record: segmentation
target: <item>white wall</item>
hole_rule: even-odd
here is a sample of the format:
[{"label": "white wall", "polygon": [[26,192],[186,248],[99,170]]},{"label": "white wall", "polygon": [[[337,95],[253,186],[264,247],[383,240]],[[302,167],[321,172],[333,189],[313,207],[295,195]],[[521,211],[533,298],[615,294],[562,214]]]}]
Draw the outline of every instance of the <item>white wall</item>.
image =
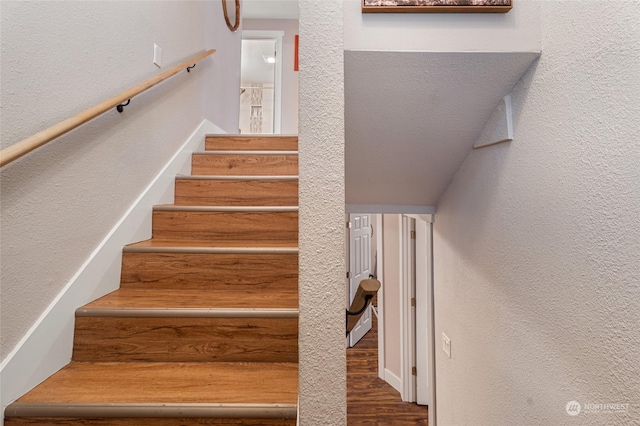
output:
[{"label": "white wall", "polygon": [[248,30],[260,30],[281,31],[285,32],[283,39],[283,60],[282,83],[282,119],[281,130],[283,134],[298,134],[298,72],[294,70],[295,35],[297,35],[299,30],[298,19],[276,19],[272,20],[264,19],[243,19],[243,29]]},{"label": "white wall", "polygon": [[[48,2],[1,1],[1,54],[2,148],[9,145],[143,81],[208,48],[219,49],[214,56],[201,62],[191,73],[182,73],[133,100],[122,114],[112,111],[4,168],[1,173],[2,217],[1,325],[0,354],[3,361],[116,222],[194,129],[206,118],[228,131],[236,132],[238,120],[238,95],[240,64],[240,33],[232,33],[226,28],[219,3],[194,1],[174,2]],[[163,70],[152,65],[152,43],[158,43],[163,49]]]},{"label": "white wall", "polygon": [[345,265],[344,130],[343,59],[342,26],[343,19],[342,0],[300,0],[300,40],[308,40],[300,45],[300,121],[299,144],[300,178],[299,202],[300,206],[300,269],[299,283],[300,301],[299,349],[300,353],[300,425],[336,426],[346,424],[346,369],[344,297],[346,269]]},{"label": "white wall", "polygon": [[[513,94],[515,141],[471,152],[438,204],[434,234],[436,323],[437,349],[442,331],[452,339],[452,359],[436,350],[438,425],[531,425],[535,424],[574,425],[636,425],[640,416],[640,193],[640,3],[631,1],[604,2],[588,1],[542,1],[543,54],[538,64],[520,81]],[[586,404],[629,404],[627,413],[588,413]],[[582,404],[582,412],[576,417],[567,416],[565,405],[572,399]],[[526,3],[517,1],[514,12]]]},{"label": "white wall", "polygon": [[513,9],[505,14],[417,14],[361,13],[361,0],[345,0],[344,11],[344,50],[375,50],[447,52],[478,51],[503,52],[529,51],[536,52],[540,50],[540,15],[539,2],[528,0],[515,0]]},{"label": "white wall", "polygon": [[384,276],[382,280],[384,299],[383,303],[384,313],[384,368],[398,378],[402,378],[401,341],[402,322],[401,311],[401,297],[402,293],[401,270],[401,246],[402,216],[398,214],[384,214],[383,219],[383,268]]}]

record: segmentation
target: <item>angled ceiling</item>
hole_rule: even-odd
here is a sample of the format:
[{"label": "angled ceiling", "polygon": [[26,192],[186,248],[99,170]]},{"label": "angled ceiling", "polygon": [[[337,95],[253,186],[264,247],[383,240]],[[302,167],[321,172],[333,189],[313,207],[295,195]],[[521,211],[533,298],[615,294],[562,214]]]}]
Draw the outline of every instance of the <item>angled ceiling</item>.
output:
[{"label": "angled ceiling", "polygon": [[509,93],[539,54],[526,52],[503,53],[466,52],[462,53],[426,52],[345,51],[345,78],[346,204],[435,206],[441,193],[445,190],[502,97]]}]

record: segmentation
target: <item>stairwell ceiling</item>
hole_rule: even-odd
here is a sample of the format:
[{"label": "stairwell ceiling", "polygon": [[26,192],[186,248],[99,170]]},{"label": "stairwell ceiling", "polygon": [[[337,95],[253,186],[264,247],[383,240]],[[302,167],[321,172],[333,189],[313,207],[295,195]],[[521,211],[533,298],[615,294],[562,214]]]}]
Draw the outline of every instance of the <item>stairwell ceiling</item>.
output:
[{"label": "stairwell ceiling", "polygon": [[433,52],[345,51],[345,80],[346,198],[347,204],[434,206],[469,152],[500,99],[509,92],[537,57],[539,53],[486,53],[480,52],[458,53]]}]

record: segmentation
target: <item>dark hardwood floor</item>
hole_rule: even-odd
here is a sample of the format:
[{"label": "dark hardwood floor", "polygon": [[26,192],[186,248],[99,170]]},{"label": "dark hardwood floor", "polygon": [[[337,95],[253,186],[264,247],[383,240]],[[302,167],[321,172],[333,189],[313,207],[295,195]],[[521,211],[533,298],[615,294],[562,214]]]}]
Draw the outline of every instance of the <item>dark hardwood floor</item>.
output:
[{"label": "dark hardwood floor", "polygon": [[373,328],[352,348],[347,349],[347,422],[348,426],[369,425],[428,425],[427,407],[401,401],[400,395],[394,388],[378,377],[378,348],[377,321],[374,314],[373,319]]}]

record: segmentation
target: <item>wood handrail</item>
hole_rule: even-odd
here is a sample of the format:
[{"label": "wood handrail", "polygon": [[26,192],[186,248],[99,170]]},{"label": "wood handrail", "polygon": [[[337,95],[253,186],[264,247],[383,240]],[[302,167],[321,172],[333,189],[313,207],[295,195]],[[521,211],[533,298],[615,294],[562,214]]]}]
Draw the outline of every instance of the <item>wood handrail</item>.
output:
[{"label": "wood handrail", "polygon": [[0,167],[4,166],[45,144],[59,137],[106,112],[163,81],[189,66],[215,53],[216,49],[210,49],[187,60],[174,67],[99,104],[75,115],[33,135],[0,151]]},{"label": "wood handrail", "polygon": [[360,282],[354,298],[348,311],[351,312],[355,312],[362,311],[355,315],[347,315],[347,320],[346,329],[347,333],[351,332],[354,327],[364,313],[367,303],[374,297],[381,286],[381,283],[375,279],[365,279]]}]

